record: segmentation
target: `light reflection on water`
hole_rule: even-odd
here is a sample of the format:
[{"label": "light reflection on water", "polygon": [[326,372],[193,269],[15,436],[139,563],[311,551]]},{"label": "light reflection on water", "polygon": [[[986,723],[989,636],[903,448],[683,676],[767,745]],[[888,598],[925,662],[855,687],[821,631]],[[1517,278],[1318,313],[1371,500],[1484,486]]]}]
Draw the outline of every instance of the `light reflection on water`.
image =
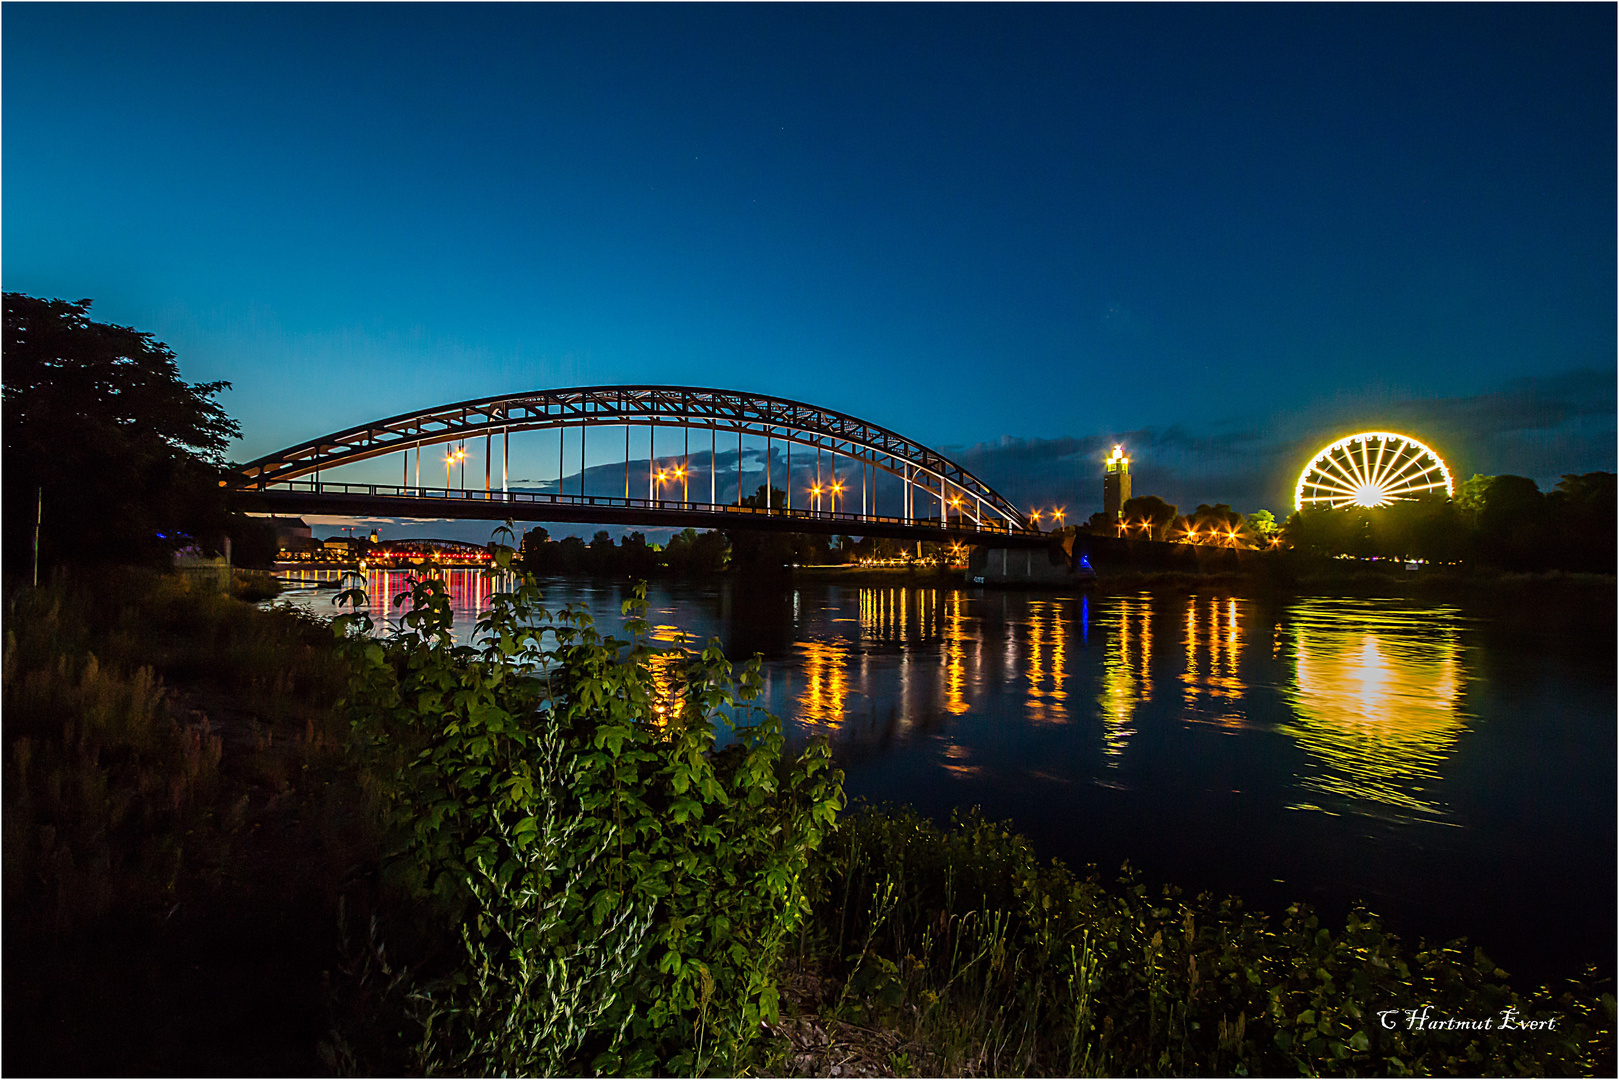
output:
[{"label": "light reflection on water", "polygon": [[1240,729],[1247,723],[1241,704],[1248,689],[1238,674],[1243,642],[1241,634],[1239,601],[1233,597],[1192,597],[1187,602],[1185,620],[1185,670],[1182,676],[1187,719]]},{"label": "light reflection on water", "polygon": [[[798,689],[789,703],[771,703],[799,728],[855,739],[891,736],[995,704],[1009,685],[1021,685],[1020,721],[1036,725],[1082,724],[1095,728],[1102,767],[1113,772],[1126,762],[1140,711],[1168,691],[1159,714],[1235,731],[1251,727],[1245,704],[1252,688],[1242,678],[1245,601],[1229,596],[1180,597],[1177,617],[1157,609],[1150,593],[1097,601],[1102,649],[1098,670],[1070,671],[1070,652],[1089,641],[1088,623],[1074,642],[1076,615],[1089,620],[1092,600],[1026,597],[1015,620],[992,626],[1004,636],[999,686],[984,680],[987,626],[973,599],[961,590],[860,587],[854,591],[854,617],[844,616],[845,598],[806,604],[803,592],[794,593],[793,608],[803,623],[789,663],[774,658],[769,667]],[[1309,767],[1297,778],[1303,797],[1288,804],[1295,810],[1381,814],[1401,812],[1443,821],[1449,812],[1429,791],[1440,781],[1443,762],[1466,730],[1457,611],[1439,606],[1406,613],[1372,601],[1305,598],[1294,603],[1277,623],[1278,642],[1290,640],[1291,676],[1284,691],[1292,709],[1274,727],[1305,751]],[[459,639],[468,640],[497,582],[475,570],[443,570]],[[376,631],[397,623],[396,597],[409,592],[409,571],[373,570],[361,575],[376,617],[386,603],[390,617]],[[702,644],[682,623],[680,606],[659,604],[648,613],[654,644]],[[1155,621],[1173,617],[1180,626],[1180,670],[1167,672],[1154,656]],[[892,724],[849,730],[855,701],[898,700]],[[943,731],[945,770],[963,774],[974,749]],[[339,583],[340,570],[297,570],[282,576],[295,588]],[[1071,711],[1070,696],[1087,674],[1095,679],[1092,710]],[[617,607],[585,593],[604,632],[615,630]],[[864,659],[869,646],[897,665],[897,688],[885,663],[877,673]],[[310,593],[305,605],[318,611],[336,592]],[[668,693],[672,668],[660,661],[659,690]],[[1046,778],[1062,774],[1041,762]],[[859,628],[851,638],[843,624]]]},{"label": "light reflection on water", "polygon": [[[277,576],[283,583],[284,593],[270,604],[287,603],[326,618],[360,609],[371,616],[375,633],[381,635],[399,624],[399,618],[409,606],[399,607],[398,598],[409,593],[414,571],[373,569],[363,572],[349,570],[297,568],[277,570]],[[495,587],[511,587],[501,578],[491,578],[480,571],[461,569],[439,570],[436,575],[445,582],[454,620],[452,628],[459,641],[471,640],[477,620],[488,610]],[[335,600],[341,591],[358,586],[365,590],[367,603],[359,608],[338,605]]]},{"label": "light reflection on water", "polygon": [[1449,810],[1429,793],[1442,782],[1442,767],[1473,719],[1462,708],[1465,684],[1459,640],[1459,612],[1436,606],[1417,614],[1389,610],[1377,602],[1351,599],[1309,599],[1300,601],[1287,613],[1293,639],[1293,716],[1280,727],[1308,752],[1314,769],[1301,780],[1309,790],[1345,800],[1353,808],[1411,813],[1439,820],[1451,817]]},{"label": "light reflection on water", "polygon": [[1029,720],[1038,723],[1060,723],[1069,720],[1067,709],[1067,673],[1065,647],[1068,629],[1060,601],[1033,599],[1028,604],[1028,654],[1024,677],[1027,685],[1025,711]]},{"label": "light reflection on water", "polygon": [[[695,648],[718,636],[734,662],[762,651],[762,704],[783,718],[790,740],[829,735],[855,797],[909,802],[934,815],[976,803],[1034,836],[1050,854],[1115,866],[1124,858],[1194,888],[1260,893],[1281,881],[1287,898],[1373,898],[1380,909],[1477,908],[1481,921],[1518,924],[1570,905],[1612,905],[1612,881],[1581,882],[1579,893],[1549,891],[1560,866],[1612,847],[1612,819],[1587,808],[1613,806],[1613,679],[1576,674],[1555,652],[1538,657],[1511,686],[1493,687],[1480,666],[1490,657],[1499,673],[1513,654],[1485,649],[1477,621],[1450,607],[1409,602],[1305,598],[1278,604],[1227,595],[1076,597],[896,587],[653,583],[649,615],[655,643],[674,644],[684,631]],[[623,585],[558,579],[545,583],[547,606],[584,603],[604,632],[618,633]],[[488,603],[489,585],[473,571],[449,571],[457,634],[464,639]],[[1528,761],[1557,778],[1499,810]],[[373,597],[404,591],[404,573],[368,574]],[[310,609],[332,614],[328,592],[301,594]],[[661,696],[674,690],[673,668],[656,672]],[[1437,921],[1433,933],[1469,933],[1469,927]],[[1512,902],[1480,899],[1479,880]]]},{"label": "light reflection on water", "polygon": [[1144,595],[1134,598],[1118,598],[1113,602],[1112,624],[1105,648],[1099,703],[1105,763],[1110,768],[1117,768],[1131,737],[1136,734],[1131,721],[1137,706],[1151,700],[1152,618],[1151,597]]}]

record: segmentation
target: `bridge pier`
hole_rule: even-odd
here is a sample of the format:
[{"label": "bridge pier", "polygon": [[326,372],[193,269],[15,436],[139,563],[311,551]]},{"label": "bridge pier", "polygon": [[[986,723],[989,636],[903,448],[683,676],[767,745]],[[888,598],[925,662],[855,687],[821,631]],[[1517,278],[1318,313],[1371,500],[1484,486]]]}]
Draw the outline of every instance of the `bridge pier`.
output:
[{"label": "bridge pier", "polygon": [[994,587],[1038,586],[1053,587],[1081,587],[1094,580],[1095,574],[1083,549],[1076,551],[1074,534],[1061,537],[1051,536],[1044,550],[1026,545],[1016,549],[1000,546],[975,545],[970,552],[966,577],[967,584]]}]

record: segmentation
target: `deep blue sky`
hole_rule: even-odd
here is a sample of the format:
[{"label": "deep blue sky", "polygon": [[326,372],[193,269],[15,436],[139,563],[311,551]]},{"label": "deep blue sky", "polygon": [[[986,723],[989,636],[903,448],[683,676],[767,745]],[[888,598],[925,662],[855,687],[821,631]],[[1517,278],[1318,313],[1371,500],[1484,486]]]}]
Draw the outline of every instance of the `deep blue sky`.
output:
[{"label": "deep blue sky", "polygon": [[1129,437],[1144,485],[1180,502],[1284,507],[1301,456],[1349,429],[1394,426],[1435,443],[1460,472],[1517,472],[1540,478],[1615,465],[1615,9],[1612,5],[1228,6],[112,6],[10,4],[3,19],[3,287],[38,295],[96,299],[96,317],[150,331],[176,349],[186,378],[232,380],[225,405],[244,425],[239,460],[375,417],[487,393],[582,383],[687,382],[775,393],[841,409],[966,455],[1014,496],[1097,508],[1101,446]]}]

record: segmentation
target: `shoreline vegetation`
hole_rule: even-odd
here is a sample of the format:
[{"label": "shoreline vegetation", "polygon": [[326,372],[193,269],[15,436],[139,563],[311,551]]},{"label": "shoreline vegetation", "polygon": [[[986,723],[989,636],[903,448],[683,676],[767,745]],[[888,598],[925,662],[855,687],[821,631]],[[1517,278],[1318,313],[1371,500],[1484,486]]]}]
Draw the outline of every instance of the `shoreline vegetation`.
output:
[{"label": "shoreline vegetation", "polygon": [[[768,717],[711,751],[715,723],[748,705],[757,675],[719,655],[654,653],[632,600],[618,641],[577,613],[549,613],[565,635],[545,651],[518,627],[542,599],[534,590],[498,597],[484,647],[453,645],[442,591],[423,584],[407,635],[385,642],[336,635],[325,622],[205,592],[174,575],[111,570],[6,590],[5,709],[6,1071],[14,1073],[207,1073],[632,1072],[802,1075],[1443,1074],[1601,1075],[1614,1069],[1612,972],[1589,969],[1554,987],[1521,986],[1465,943],[1402,943],[1364,911],[1326,927],[1302,904],[1262,917],[1233,898],[1195,897],[1041,860],[1019,835],[972,815],[941,825],[902,809],[841,806],[841,778],[820,749],[792,758]],[[1557,1020],[1556,1029],[1390,1031],[1371,1010],[1431,1004],[1433,1018]]]}]

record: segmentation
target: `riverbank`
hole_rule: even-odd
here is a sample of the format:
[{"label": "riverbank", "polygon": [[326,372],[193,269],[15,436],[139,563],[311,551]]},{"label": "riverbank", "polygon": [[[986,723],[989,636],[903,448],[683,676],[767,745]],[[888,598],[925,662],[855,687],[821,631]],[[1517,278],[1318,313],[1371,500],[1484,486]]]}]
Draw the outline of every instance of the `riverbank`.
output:
[{"label": "riverbank", "polygon": [[1516,596],[1611,596],[1619,583],[1614,575],[1561,572],[1517,573],[1486,570],[1472,571],[1426,567],[1416,570],[1329,563],[1325,565],[1290,566],[1286,564],[1258,565],[1251,570],[1214,572],[1204,574],[1170,571],[1100,570],[1093,586],[1095,592],[1113,594],[1144,590],[1184,593],[1198,590],[1241,591],[1253,594],[1352,596],[1368,597],[1405,596],[1433,599],[1463,598],[1468,599],[1510,598]]},{"label": "riverbank", "polygon": [[791,568],[791,579],[794,583],[809,584],[836,584],[899,587],[960,587],[963,582],[963,570],[944,567],[897,566],[866,566],[855,564],[800,566]]},{"label": "riverbank", "polygon": [[328,1027],[321,975],[339,961],[336,928],[343,896],[362,888],[377,851],[356,780],[343,761],[344,730],[332,707],[348,686],[347,668],[325,624],[289,611],[270,611],[146,571],[113,571],[30,589],[9,585],[6,596],[4,850],[5,875],[4,1072],[19,1075],[307,1075],[322,1070],[314,1049]]}]

